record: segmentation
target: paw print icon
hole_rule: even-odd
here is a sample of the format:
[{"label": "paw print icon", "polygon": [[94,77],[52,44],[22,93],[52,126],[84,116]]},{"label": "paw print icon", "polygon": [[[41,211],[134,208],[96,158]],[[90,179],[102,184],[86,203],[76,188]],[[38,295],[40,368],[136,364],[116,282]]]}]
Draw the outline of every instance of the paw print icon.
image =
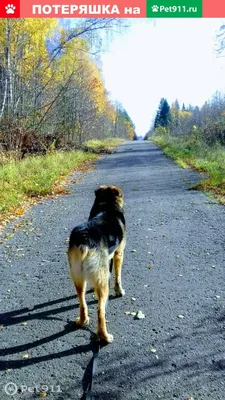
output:
[{"label": "paw print icon", "polygon": [[13,4],[9,4],[5,7],[6,11],[6,14],[14,14],[16,9],[16,8]]},{"label": "paw print icon", "polygon": [[159,6],[155,5],[153,5],[152,8],[152,12],[158,12],[159,10]]}]

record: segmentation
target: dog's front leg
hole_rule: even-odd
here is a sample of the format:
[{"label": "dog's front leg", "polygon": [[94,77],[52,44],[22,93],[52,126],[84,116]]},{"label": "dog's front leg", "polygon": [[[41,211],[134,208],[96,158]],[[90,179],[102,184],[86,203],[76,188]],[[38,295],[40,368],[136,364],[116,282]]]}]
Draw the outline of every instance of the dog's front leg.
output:
[{"label": "dog's front leg", "polygon": [[106,316],[106,306],[108,298],[109,291],[108,280],[106,280],[106,282],[99,285],[95,288],[98,299],[98,334],[99,338],[104,340],[110,344],[113,340],[113,335],[112,335],[107,332],[105,314]]}]

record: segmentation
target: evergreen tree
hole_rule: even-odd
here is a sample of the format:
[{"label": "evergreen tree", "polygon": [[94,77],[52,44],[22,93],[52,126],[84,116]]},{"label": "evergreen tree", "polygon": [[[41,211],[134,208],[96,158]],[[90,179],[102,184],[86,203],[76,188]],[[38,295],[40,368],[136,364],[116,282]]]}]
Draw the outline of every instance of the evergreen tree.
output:
[{"label": "evergreen tree", "polygon": [[174,104],[178,111],[179,109],[180,111],[180,106],[178,101],[177,98]]},{"label": "evergreen tree", "polygon": [[169,123],[171,118],[170,111],[170,107],[166,99],[164,98],[163,97],[160,101],[159,107],[157,113],[155,120],[154,126],[155,128],[159,126],[166,127],[167,127]]},{"label": "evergreen tree", "polygon": [[158,128],[157,127],[159,124],[159,119],[160,113],[158,110],[157,112],[154,123],[154,128]]}]

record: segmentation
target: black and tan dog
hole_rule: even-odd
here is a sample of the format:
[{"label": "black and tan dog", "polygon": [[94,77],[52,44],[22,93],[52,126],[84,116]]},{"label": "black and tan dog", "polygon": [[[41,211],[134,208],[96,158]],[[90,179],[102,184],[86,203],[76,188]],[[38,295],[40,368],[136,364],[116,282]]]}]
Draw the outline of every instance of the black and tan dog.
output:
[{"label": "black and tan dog", "polygon": [[95,192],[96,197],[87,223],[75,227],[71,233],[69,244],[68,256],[70,267],[70,274],[75,286],[79,300],[80,306],[80,316],[76,321],[77,325],[82,326],[89,323],[88,310],[85,298],[86,283],[88,282],[94,289],[98,299],[98,336],[109,343],[113,341],[113,336],[107,332],[105,316],[105,312],[109,291],[110,263],[114,268],[114,288],[116,296],[123,296],[125,292],[122,287],[121,276],[121,270],[126,239],[126,234],[125,221],[123,209],[123,194],[121,188],[114,186],[101,186]]}]

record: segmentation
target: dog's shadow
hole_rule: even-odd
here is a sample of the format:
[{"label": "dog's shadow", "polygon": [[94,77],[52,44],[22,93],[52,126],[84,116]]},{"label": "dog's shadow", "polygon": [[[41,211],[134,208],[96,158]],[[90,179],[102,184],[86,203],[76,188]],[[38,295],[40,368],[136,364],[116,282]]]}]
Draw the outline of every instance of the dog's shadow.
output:
[{"label": "dog's shadow", "polygon": [[[47,319],[58,320],[61,318],[53,317],[51,316],[56,314],[66,312],[79,307],[79,303],[65,306],[64,307],[60,306],[60,308],[55,308],[47,310],[40,312],[33,312],[39,310],[43,308],[51,306],[72,300],[77,298],[77,294],[72,296],[70,296],[39,304],[35,305],[32,307],[28,307],[0,314],[0,324],[7,326],[29,321],[34,319],[49,320]],[[88,303],[90,305],[95,304],[97,300],[93,300]],[[91,289],[86,292],[91,293],[94,291]]]},{"label": "dog's shadow", "polygon": [[[87,344],[74,347],[64,351],[21,360],[0,360],[0,370],[13,369],[19,369],[23,367],[51,360],[69,356],[75,354],[86,353],[92,351],[94,353],[96,346],[96,335],[88,326],[81,328],[76,326],[73,321],[68,321],[63,330],[46,337],[25,344],[4,348],[0,348],[0,356],[6,356],[28,351],[33,348],[43,345],[58,339],[79,329],[89,330],[90,336],[90,342]],[[53,317],[51,316],[79,307],[79,304],[75,304],[54,308],[49,310],[34,312],[37,310],[71,300],[76,299],[77,295],[74,295],[39,304],[38,304],[31,308],[24,308],[5,313],[0,314],[0,323],[4,326],[9,326],[36,319],[57,319],[62,320],[61,318]],[[97,298],[88,302],[88,305],[97,304]],[[89,293],[93,293],[92,288],[86,292]],[[116,298],[110,295],[109,300],[115,299]]]}]

